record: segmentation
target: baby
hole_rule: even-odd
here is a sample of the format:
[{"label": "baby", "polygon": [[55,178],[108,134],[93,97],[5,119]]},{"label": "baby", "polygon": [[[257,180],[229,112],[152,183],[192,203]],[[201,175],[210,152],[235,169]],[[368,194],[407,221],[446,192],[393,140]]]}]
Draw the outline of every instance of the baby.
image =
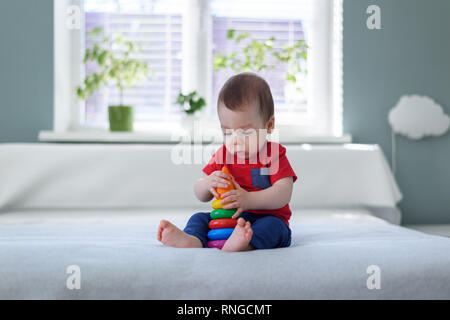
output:
[{"label": "baby", "polygon": [[[249,250],[288,247],[291,241],[291,231],[289,227],[289,220],[291,213],[289,206],[294,182],[298,179],[286,156],[286,148],[277,143],[266,140],[266,135],[271,133],[274,128],[274,105],[270,88],[265,80],[253,73],[241,73],[230,78],[221,89],[218,99],[217,111],[224,137],[224,144],[218,149],[209,162],[203,169],[203,175],[194,185],[195,196],[202,202],[209,202],[214,197],[219,197],[215,188],[228,188],[227,175],[220,170],[226,165],[231,175],[235,189],[223,194],[221,203],[224,209],[237,209],[233,217],[239,219],[231,235],[222,247],[222,251],[232,252]],[[158,227],[157,239],[167,246],[183,248],[199,248],[207,246],[210,217],[208,212],[198,212],[191,217],[183,231],[168,221],[163,219]]]}]

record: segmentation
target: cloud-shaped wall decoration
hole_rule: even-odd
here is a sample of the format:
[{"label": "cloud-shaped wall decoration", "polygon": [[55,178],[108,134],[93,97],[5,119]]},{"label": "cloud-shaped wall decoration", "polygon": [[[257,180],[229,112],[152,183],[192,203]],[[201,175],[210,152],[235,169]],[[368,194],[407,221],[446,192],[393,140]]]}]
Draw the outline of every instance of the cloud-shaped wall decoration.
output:
[{"label": "cloud-shaped wall decoration", "polygon": [[427,96],[411,95],[409,96],[402,96],[394,108],[389,112],[388,119],[394,133],[402,135],[415,140],[423,138],[427,136],[440,136],[446,133],[450,126],[450,119],[448,115],[444,113],[443,108],[433,100]]}]

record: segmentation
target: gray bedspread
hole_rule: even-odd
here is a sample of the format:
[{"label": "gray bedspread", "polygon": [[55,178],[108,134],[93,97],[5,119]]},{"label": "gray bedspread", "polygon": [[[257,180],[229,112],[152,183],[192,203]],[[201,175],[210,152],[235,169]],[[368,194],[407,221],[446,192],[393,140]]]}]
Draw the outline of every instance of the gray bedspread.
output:
[{"label": "gray bedspread", "polygon": [[[428,235],[391,224],[370,215],[366,209],[295,211],[290,225],[293,232],[292,246],[287,248],[234,253],[222,252],[216,249],[181,249],[165,247],[155,240],[159,219],[166,218],[182,228],[193,211],[186,212],[131,210],[99,211],[78,210],[26,211],[0,212],[0,299],[434,299],[450,299],[450,239]],[[67,279],[72,277],[67,271],[72,264],[80,268],[80,289],[67,289]],[[379,283],[379,288],[369,289],[368,283]]]}]

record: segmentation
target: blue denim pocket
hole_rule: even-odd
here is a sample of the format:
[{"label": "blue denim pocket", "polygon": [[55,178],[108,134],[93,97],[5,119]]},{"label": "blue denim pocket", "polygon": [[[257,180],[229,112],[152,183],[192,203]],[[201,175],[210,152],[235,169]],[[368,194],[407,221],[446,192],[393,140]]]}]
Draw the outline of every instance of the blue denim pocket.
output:
[{"label": "blue denim pocket", "polygon": [[267,188],[271,186],[270,178],[268,174],[268,168],[254,168],[256,169],[251,169],[252,182],[253,186],[259,188],[259,189],[263,189]]}]

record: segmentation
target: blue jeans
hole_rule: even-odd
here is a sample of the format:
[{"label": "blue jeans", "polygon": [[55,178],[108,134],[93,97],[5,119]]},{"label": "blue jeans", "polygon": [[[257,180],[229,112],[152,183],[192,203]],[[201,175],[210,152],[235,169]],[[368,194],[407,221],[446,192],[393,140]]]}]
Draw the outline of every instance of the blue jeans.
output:
[{"label": "blue jeans", "polygon": [[[257,249],[266,249],[286,247],[290,246],[291,240],[291,231],[284,221],[281,219],[272,215],[258,214],[243,212],[240,216],[251,223],[251,227],[253,231],[253,235],[250,244]],[[208,224],[211,220],[209,212],[198,212],[191,217],[183,231],[188,234],[197,237],[202,242],[203,247],[207,247],[207,234],[210,229]]]}]

